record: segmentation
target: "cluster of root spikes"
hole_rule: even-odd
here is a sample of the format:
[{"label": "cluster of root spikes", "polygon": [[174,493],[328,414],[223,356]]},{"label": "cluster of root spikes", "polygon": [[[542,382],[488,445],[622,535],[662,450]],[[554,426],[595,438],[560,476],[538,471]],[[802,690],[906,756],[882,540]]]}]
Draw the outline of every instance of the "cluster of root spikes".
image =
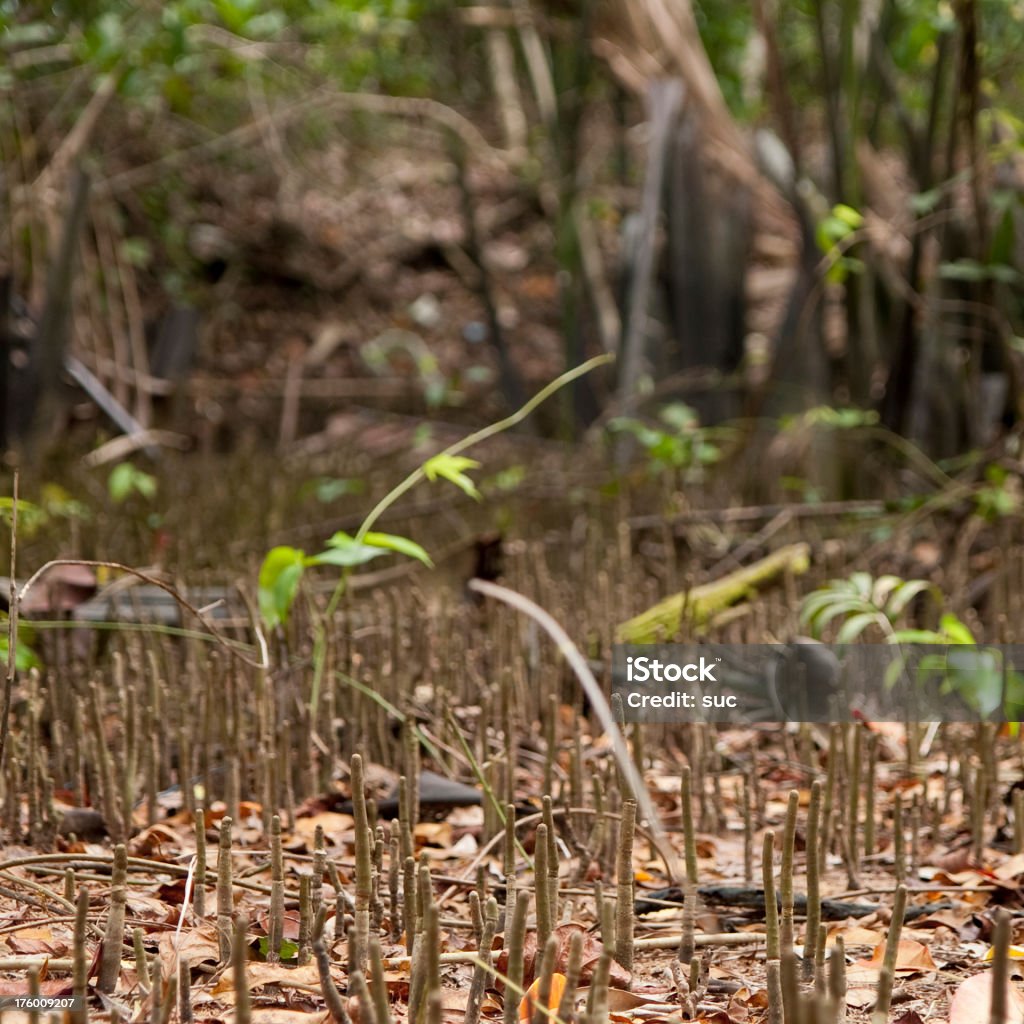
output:
[{"label": "cluster of root spikes", "polygon": [[[280,814],[238,798],[237,766],[225,784],[229,799],[204,806],[202,790],[185,785],[177,812],[161,819],[157,744],[145,741],[157,727],[161,696],[157,687],[142,712],[125,686],[124,764],[102,741],[104,708],[95,685],[84,694],[82,711],[95,728],[71,730],[75,755],[55,753],[60,718],[40,724],[44,701],[33,691],[8,762],[4,808],[8,834],[60,852],[15,854],[0,865],[0,898],[12,915],[0,934],[38,927],[70,954],[0,956],[7,992],[21,977],[26,992],[75,996],[71,1020],[259,1020],[269,1004],[358,1024],[490,1020],[603,1024],[618,1007],[654,1004],[667,1020],[690,1021],[725,1008],[741,991],[770,1024],[845,1020],[847,951],[826,924],[843,899],[873,895],[887,930],[870,1012],[874,1023],[888,1020],[904,923],[919,915],[936,888],[919,882],[922,867],[959,849],[965,865],[1024,850],[1024,790],[1000,784],[1001,769],[1021,775],[1021,743],[991,725],[898,735],[856,724],[779,735],[747,730],[744,757],[712,726],[690,726],[678,732],[678,768],[649,755],[653,733],[631,728],[631,754],[652,785],[659,821],[637,820],[653,794],[632,791],[630,770],[584,734],[585,718],[576,719],[568,739],[563,711],[552,702],[537,758],[520,758],[513,747],[481,764],[449,711],[448,719],[477,778],[483,807],[450,813],[447,830],[421,819],[421,733],[408,717],[401,730],[402,768],[392,820],[382,821],[365,776],[371,765],[359,752],[348,758],[350,807],[334,813],[325,794]],[[112,844],[84,841],[61,818],[52,765],[81,770],[81,785],[97,796]],[[993,1014],[999,1012],[1009,968],[1010,916],[998,908],[991,913]],[[707,930],[718,881],[746,894],[748,919],[738,931]],[[724,842],[733,834],[740,854],[701,879],[702,842]],[[141,759],[147,799],[137,804],[130,787]],[[536,800],[521,798],[529,780],[547,792]],[[282,778],[268,767],[268,795]]]}]

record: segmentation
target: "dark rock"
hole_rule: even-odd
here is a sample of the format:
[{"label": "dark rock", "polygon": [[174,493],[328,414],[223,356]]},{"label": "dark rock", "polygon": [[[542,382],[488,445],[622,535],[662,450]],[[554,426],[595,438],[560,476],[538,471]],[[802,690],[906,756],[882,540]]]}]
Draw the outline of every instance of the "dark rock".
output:
[{"label": "dark rock", "polygon": [[65,837],[73,834],[79,839],[85,841],[94,841],[102,839],[109,834],[102,814],[94,808],[71,808],[66,811],[58,826],[58,834]]}]

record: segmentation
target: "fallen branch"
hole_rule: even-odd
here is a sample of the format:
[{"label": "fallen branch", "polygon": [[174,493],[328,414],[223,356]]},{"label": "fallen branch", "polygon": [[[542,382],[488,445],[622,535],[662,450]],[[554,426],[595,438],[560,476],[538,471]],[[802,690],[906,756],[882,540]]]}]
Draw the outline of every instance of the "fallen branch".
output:
[{"label": "fallen branch", "polygon": [[720,579],[671,596],[617,627],[615,638],[618,643],[644,644],[658,641],[671,642],[684,621],[697,625],[706,624],[711,617],[727,608],[748,594],[750,590],[786,571],[802,575],[809,567],[809,546],[803,542],[784,547],[747,567],[736,571]]}]

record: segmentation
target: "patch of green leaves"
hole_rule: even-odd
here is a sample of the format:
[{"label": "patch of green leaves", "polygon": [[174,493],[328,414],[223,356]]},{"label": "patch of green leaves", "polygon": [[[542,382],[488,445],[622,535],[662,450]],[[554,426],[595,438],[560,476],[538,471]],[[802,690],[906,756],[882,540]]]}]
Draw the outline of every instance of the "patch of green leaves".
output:
[{"label": "patch of green leaves", "polygon": [[525,480],[527,473],[526,467],[520,464],[515,464],[501,470],[484,481],[481,486],[489,492],[494,491],[504,493],[515,492]]},{"label": "patch of green leaves", "polygon": [[825,628],[835,620],[841,620],[835,639],[837,643],[855,642],[870,626],[875,626],[885,634],[889,642],[896,642],[897,633],[894,626],[911,601],[920,594],[930,591],[938,597],[938,592],[930,582],[922,580],[904,580],[894,575],[886,575],[876,578],[865,572],[855,572],[845,579],[831,581],[826,587],[813,591],[802,600],[799,620],[809,628],[813,636],[820,637]]},{"label": "patch of green leaves", "polygon": [[[41,661],[31,646],[32,635],[30,629],[19,622],[18,627],[18,635],[15,647],[15,663],[17,671],[26,671],[33,668],[42,668]],[[0,617],[0,657],[5,667],[8,663],[9,647],[9,619],[6,614]]]},{"label": "patch of green leaves", "polygon": [[[939,693],[954,694],[976,713],[984,717],[1002,709],[1008,720],[1016,720],[1024,711],[1024,676],[1005,668],[999,649],[979,647],[971,629],[952,611],[942,612],[937,629],[894,628],[895,623],[916,596],[929,591],[941,604],[943,595],[931,584],[921,580],[905,581],[891,574],[876,578],[859,571],[844,580],[836,580],[807,596],[802,603],[799,617],[817,637],[830,622],[841,621],[834,640],[839,644],[855,642],[872,626],[878,627],[891,645],[926,645],[937,648],[960,648],[926,653],[913,663],[914,680],[922,687],[937,683]],[[907,670],[912,660],[901,652],[886,668],[884,683],[890,689]]]},{"label": "patch of green leaves", "polygon": [[783,417],[780,421],[781,430],[791,432],[804,428],[816,428],[830,430],[849,430],[874,426],[879,422],[879,414],[873,410],[865,410],[854,407],[837,408],[823,405],[811,408],[797,416]]},{"label": "patch of green leaves", "polygon": [[636,439],[647,455],[651,474],[656,475],[668,470],[679,471],[696,470],[718,462],[722,454],[720,442],[732,435],[728,428],[706,428],[701,426],[696,411],[685,403],[677,402],[666,406],[657,413],[659,422],[656,426],[631,417],[619,417],[609,422],[609,431],[628,433]]},{"label": "patch of green leaves", "polygon": [[155,477],[137,468],[128,461],[115,466],[108,477],[107,486],[109,495],[114,502],[119,504],[124,502],[135,493],[148,501],[153,500],[157,492],[157,481]]},{"label": "patch of green leaves", "polygon": [[1018,284],[1021,280],[1021,275],[1015,268],[1001,263],[982,263],[974,259],[962,258],[957,260],[940,263],[938,269],[939,277],[946,280],[975,283],[973,282],[992,281],[1005,284]]},{"label": "patch of green leaves", "polygon": [[844,204],[837,204],[832,208],[831,212],[818,223],[815,234],[817,243],[822,252],[831,257],[831,264],[827,273],[827,279],[832,282],[842,282],[850,273],[859,273],[863,271],[863,264],[860,260],[845,255],[839,247],[848,237],[863,226],[864,218],[856,209]]},{"label": "patch of green leaves", "polygon": [[985,468],[985,484],[976,493],[974,498],[977,514],[989,522],[1018,513],[1021,509],[1020,479],[999,464],[992,464]]},{"label": "patch of green leaves", "polygon": [[[284,963],[297,962],[299,948],[298,944],[288,939],[282,939],[277,952],[280,962]],[[268,936],[261,936],[259,939],[259,952],[265,960],[270,949]]]},{"label": "patch of green leaves", "polygon": [[[1024,676],[1006,666],[1003,653],[998,648],[975,646],[973,635],[956,616],[944,616],[944,625],[931,638],[913,641],[918,643],[951,644],[951,650],[925,655],[916,665],[916,677],[920,684],[938,683],[938,692],[945,694],[956,694],[972,711],[985,718],[1002,709],[1008,720],[1018,721],[1024,705]],[[926,634],[931,631],[912,631],[916,634]]]},{"label": "patch of green leaves", "polygon": [[[32,503],[20,499],[17,503],[18,524],[19,530],[25,530],[31,534],[47,517],[44,509]],[[11,525],[14,506],[14,500],[10,497],[0,497],[0,519],[7,525]]]},{"label": "patch of green leaves", "polygon": [[969,627],[953,612],[944,612],[940,618],[939,628],[935,630],[919,629],[906,629],[898,630],[893,633],[893,643],[974,645],[976,640]]}]

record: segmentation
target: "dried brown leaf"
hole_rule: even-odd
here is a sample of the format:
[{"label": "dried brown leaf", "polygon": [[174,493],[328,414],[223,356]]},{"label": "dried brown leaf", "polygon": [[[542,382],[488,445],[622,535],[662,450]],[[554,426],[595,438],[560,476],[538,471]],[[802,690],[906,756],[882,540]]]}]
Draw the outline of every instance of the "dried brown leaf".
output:
[{"label": "dried brown leaf", "polygon": [[[967,979],[958,986],[951,1001],[949,1015],[949,1024],[989,1024],[992,993],[992,975],[989,971],[975,975]],[[1004,1018],[1005,1024],[1024,1024],[1024,997],[1013,982],[1008,981],[1006,996],[1007,1013]]]}]

